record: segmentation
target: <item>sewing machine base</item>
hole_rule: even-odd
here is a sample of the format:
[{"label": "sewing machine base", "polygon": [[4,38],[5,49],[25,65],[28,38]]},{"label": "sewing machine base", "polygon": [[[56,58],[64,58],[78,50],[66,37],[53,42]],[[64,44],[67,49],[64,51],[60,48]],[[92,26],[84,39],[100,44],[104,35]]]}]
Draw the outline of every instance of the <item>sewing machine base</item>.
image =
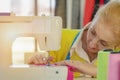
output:
[{"label": "sewing machine base", "polygon": [[68,72],[68,68],[65,66],[39,66],[33,67],[29,66],[31,67],[19,67],[21,68],[17,67],[4,68],[2,69],[1,67],[1,72],[0,76],[1,74],[0,80],[19,80],[17,79],[24,80],[67,80]]}]

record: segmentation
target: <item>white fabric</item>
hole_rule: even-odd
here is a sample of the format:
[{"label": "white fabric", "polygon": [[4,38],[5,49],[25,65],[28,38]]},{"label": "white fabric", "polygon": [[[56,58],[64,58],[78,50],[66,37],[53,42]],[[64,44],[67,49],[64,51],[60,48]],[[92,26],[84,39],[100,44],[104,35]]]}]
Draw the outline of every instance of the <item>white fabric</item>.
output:
[{"label": "white fabric", "polygon": [[91,62],[87,54],[83,48],[82,47],[82,43],[81,39],[84,31],[88,26],[89,24],[85,26],[81,31],[76,40],[72,46],[70,50],[70,56],[72,56],[72,55],[75,51],[78,55],[78,56],[82,58],[89,63],[92,63],[90,64],[95,63],[93,62],[97,59],[95,59]]}]

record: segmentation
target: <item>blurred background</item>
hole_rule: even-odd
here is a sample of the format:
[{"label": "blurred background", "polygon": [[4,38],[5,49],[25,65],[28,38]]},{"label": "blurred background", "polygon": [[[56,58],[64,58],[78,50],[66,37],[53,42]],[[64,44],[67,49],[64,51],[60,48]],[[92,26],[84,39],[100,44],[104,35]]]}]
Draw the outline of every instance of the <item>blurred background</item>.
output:
[{"label": "blurred background", "polygon": [[99,7],[100,6],[107,3],[110,0],[12,0],[12,10],[15,14],[20,16],[23,15],[21,16],[27,15],[25,16],[29,15],[30,16],[35,15],[42,16],[40,15],[45,14],[47,16],[61,16],[63,20],[63,28],[67,28],[78,29],[82,27],[88,22],[91,20],[92,20],[93,15],[94,15]]},{"label": "blurred background", "polygon": [[40,16],[44,14],[47,16],[61,16],[63,20],[63,28],[78,29],[82,28],[83,26],[93,19],[94,16],[96,12],[99,8],[100,7],[105,4],[109,1],[111,0],[1,0],[0,5],[0,12],[2,12],[2,9],[5,8],[9,10],[9,11],[14,13],[17,16]]}]

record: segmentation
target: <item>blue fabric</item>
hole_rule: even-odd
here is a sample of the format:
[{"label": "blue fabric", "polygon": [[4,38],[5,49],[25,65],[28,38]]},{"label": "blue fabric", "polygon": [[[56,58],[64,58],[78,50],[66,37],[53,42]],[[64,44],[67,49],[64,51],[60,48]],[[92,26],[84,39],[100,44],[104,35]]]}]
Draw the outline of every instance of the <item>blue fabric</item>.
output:
[{"label": "blue fabric", "polygon": [[104,0],[104,4],[108,3],[110,0]]}]

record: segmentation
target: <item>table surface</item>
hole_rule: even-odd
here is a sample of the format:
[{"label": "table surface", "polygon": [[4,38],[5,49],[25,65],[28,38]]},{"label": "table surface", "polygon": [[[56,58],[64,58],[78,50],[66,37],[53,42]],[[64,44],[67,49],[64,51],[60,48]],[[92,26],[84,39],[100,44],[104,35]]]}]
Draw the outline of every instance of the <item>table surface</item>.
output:
[{"label": "table surface", "polygon": [[80,78],[74,78],[74,80],[98,80],[95,78],[90,78],[86,77],[82,77]]}]

